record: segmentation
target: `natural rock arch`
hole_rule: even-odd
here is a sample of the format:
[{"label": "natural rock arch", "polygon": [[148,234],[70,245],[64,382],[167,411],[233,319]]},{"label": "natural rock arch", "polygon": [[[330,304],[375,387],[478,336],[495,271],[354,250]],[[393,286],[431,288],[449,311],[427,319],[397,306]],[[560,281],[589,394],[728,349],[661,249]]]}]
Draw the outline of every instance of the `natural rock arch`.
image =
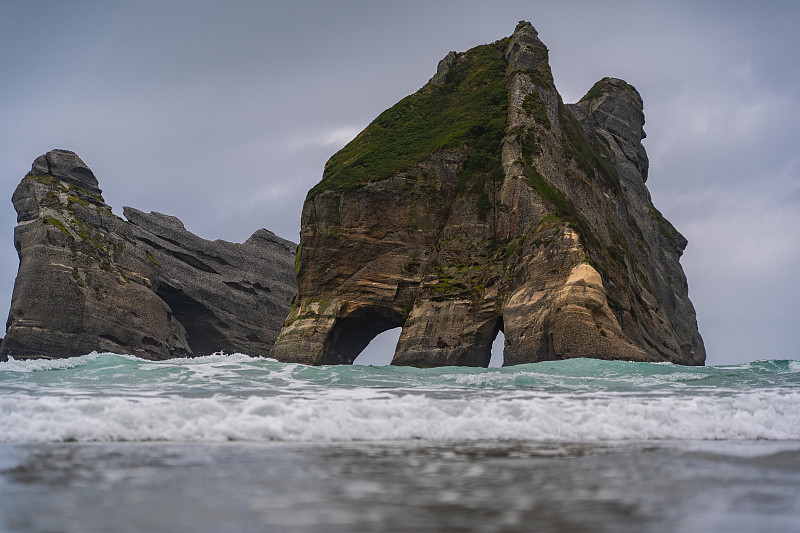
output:
[{"label": "natural rock arch", "polygon": [[[388,313],[384,311],[368,309],[338,318],[329,332],[324,344],[319,364],[351,364],[374,339],[383,332],[397,328],[401,328],[398,345],[402,344],[405,331],[401,315]],[[492,357],[492,346],[499,332],[504,330],[502,314],[486,321],[483,326],[478,328],[474,337],[462,346],[450,346],[441,336],[437,337],[434,346],[418,346],[425,357],[429,357],[431,349],[439,350],[442,354],[443,359],[460,366],[470,366],[487,367]],[[402,346],[391,360],[392,365],[402,365],[425,366],[414,359],[417,351],[411,346]]]},{"label": "natural rock arch", "polygon": [[329,332],[325,344],[320,364],[352,364],[353,362],[376,336],[385,331],[402,326],[402,316],[388,314],[373,310],[369,310],[338,318]]},{"label": "natural rock arch", "polygon": [[704,364],[705,352],[679,259],[687,242],[652,204],[646,185],[648,161],[643,144],[643,102],[636,89],[622,80],[604,77],[577,104],[564,104],[555,87],[548,62],[548,51],[529,22],[521,22],[511,37],[447,57],[427,86],[390,108],[327,162],[321,182],[311,189],[304,204],[297,262],[298,296],[271,354],[278,360],[307,363],[352,362],[354,350],[394,323],[403,325],[392,364],[426,367],[446,365],[486,366],[491,358],[491,343],[501,327],[505,335],[504,365],[579,357]]}]

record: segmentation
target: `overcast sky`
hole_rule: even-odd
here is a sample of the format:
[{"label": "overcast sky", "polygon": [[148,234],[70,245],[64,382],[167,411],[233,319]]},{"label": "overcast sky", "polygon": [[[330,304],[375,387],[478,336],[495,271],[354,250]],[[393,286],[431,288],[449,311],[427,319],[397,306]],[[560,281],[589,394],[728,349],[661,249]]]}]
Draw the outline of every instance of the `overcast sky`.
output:
[{"label": "overcast sky", "polygon": [[650,173],[648,184],[654,203],[690,242],[682,260],[711,365],[771,358],[800,359],[800,285],[795,278],[800,260],[800,30],[800,2],[594,1],[298,1],[71,1],[1,0],[0,5],[0,206],[0,284],[0,315],[7,312],[18,262],[12,241],[15,216],[10,196],[37,156],[57,147],[76,151],[98,177],[106,200],[120,216],[124,205],[179,216],[188,229],[206,238],[242,241],[261,226],[297,243],[301,208],[307,190],[319,181],[325,161],[382,111],[424,85],[448,50],[460,51],[510,35],[519,19],[530,20],[549,49],[555,82],[565,102],[575,102],[602,76],[617,76],[636,86],[644,98]]}]

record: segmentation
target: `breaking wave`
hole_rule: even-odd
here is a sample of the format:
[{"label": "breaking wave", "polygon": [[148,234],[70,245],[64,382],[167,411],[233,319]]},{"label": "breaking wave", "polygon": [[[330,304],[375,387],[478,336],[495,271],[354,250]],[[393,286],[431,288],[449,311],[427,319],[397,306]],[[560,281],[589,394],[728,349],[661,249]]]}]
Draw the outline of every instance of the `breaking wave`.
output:
[{"label": "breaking wave", "polygon": [[793,361],[760,361],[736,366],[692,368],[660,364],[613,362],[584,359],[532,364],[499,369],[451,367],[433,369],[345,366],[311,367],[236,354],[153,362],[126,356],[93,353],[79,358],[49,361],[13,361],[0,364],[0,442],[180,441],[185,442],[254,441],[318,442],[423,440],[428,441],[472,441],[495,440],[544,441],[691,440],[730,439],[800,440],[800,363]]}]

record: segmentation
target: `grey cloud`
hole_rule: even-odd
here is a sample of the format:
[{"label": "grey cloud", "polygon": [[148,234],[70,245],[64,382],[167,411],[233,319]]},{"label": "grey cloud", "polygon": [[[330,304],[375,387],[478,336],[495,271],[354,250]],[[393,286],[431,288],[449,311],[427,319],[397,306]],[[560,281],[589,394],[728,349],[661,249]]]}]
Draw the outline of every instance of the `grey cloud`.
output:
[{"label": "grey cloud", "polygon": [[[4,74],[0,82],[0,121],[4,126],[0,147],[0,200],[7,199],[36,156],[58,146],[77,151],[97,175],[107,200],[119,213],[123,205],[175,214],[203,237],[242,241],[262,226],[297,241],[301,206],[307,190],[320,179],[324,163],[347,137],[387,108],[425,83],[448,50],[463,50],[510,34],[519,18],[532,21],[549,47],[556,83],[566,101],[576,101],[603,75],[623,77],[640,89],[645,102],[651,171],[648,183],[656,205],[691,242],[683,259],[711,364],[775,357],[800,358],[795,340],[800,324],[792,316],[799,289],[782,279],[798,260],[799,169],[796,148],[800,110],[796,52],[800,39],[794,28],[800,9],[792,2],[561,2],[554,6],[536,2],[412,1],[400,3],[298,1],[289,3],[252,1],[210,2],[11,2],[0,22],[0,58]],[[0,215],[6,238],[0,245],[0,309],[7,309],[17,263],[10,236],[15,214],[8,203]]]}]

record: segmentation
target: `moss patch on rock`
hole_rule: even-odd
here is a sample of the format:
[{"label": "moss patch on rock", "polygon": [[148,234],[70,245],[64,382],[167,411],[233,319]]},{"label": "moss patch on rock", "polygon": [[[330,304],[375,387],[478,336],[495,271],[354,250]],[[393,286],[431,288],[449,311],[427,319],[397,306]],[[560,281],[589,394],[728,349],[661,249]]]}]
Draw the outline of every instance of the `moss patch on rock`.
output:
[{"label": "moss patch on rock", "polygon": [[559,120],[561,127],[561,144],[564,155],[574,161],[577,165],[587,176],[600,179],[609,188],[616,193],[622,192],[619,175],[606,149],[598,143],[588,139],[580,124],[573,114],[562,103],[559,107]]},{"label": "moss patch on rock", "polygon": [[507,107],[505,51],[509,40],[504,39],[491,44],[478,46],[457,56],[455,63],[448,73],[443,85],[428,84],[416,93],[407,97],[380,115],[361,133],[327,162],[322,181],[309,191],[309,199],[326,190],[347,191],[373,181],[380,181],[405,171],[437,151],[448,149],[464,148],[467,152],[464,164],[462,190],[482,188],[475,184],[490,179],[502,179],[502,166],[500,162],[500,145],[505,134]]},{"label": "moss patch on rock", "polygon": [[73,238],[69,231],[66,228],[61,221],[53,217],[52,217],[46,215],[41,218],[42,223],[46,225],[53,225],[59,229],[69,237]]},{"label": "moss patch on rock", "polygon": [[657,224],[659,228],[659,232],[668,239],[677,243],[686,242],[686,238],[669,222],[651,202],[649,205],[649,212],[650,216]]},{"label": "moss patch on rock", "polygon": [[534,91],[526,95],[523,101],[522,106],[528,115],[532,116],[537,123],[549,128],[551,127],[551,123],[547,114],[545,105],[538,93],[539,92]]}]

